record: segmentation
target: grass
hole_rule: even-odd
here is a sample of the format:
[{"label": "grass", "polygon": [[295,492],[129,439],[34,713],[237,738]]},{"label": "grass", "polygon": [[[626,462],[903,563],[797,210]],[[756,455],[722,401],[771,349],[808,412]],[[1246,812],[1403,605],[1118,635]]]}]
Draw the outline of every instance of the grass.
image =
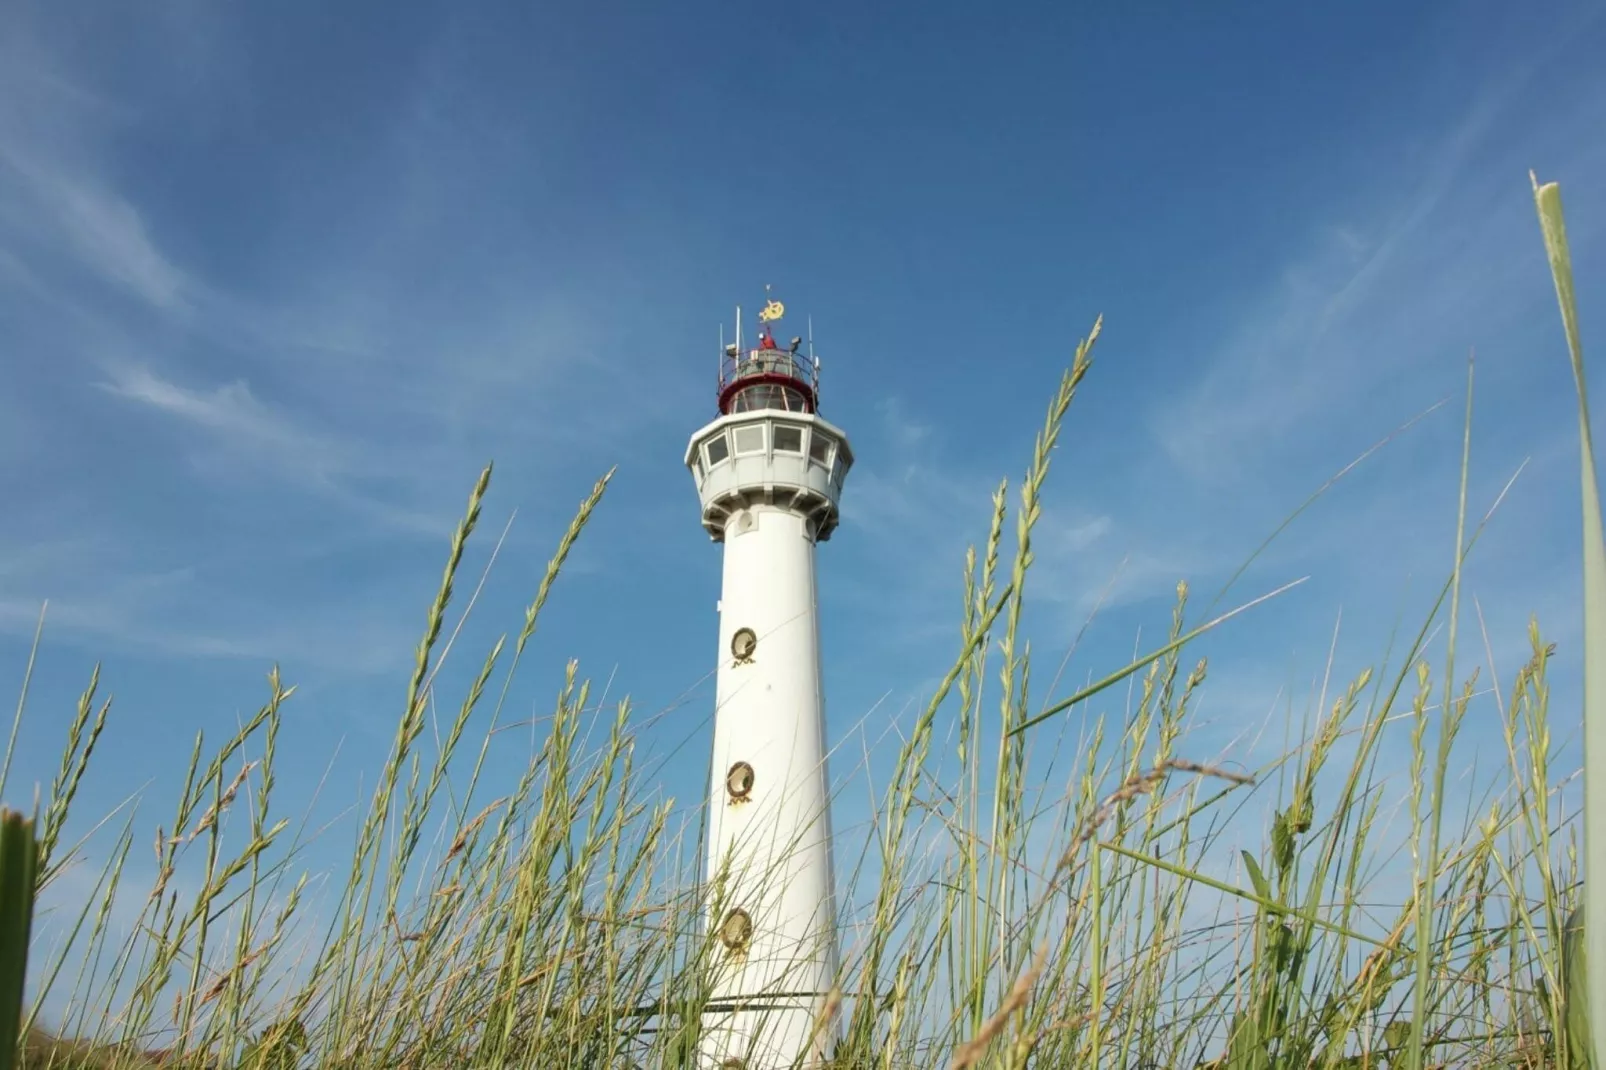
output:
[{"label": "grass", "polygon": [[[1578,821],[1562,788],[1576,770],[1554,768],[1549,645],[1533,624],[1527,662],[1505,683],[1456,669],[1461,568],[1494,510],[1469,512],[1464,458],[1456,540],[1436,607],[1365,672],[1325,684],[1284,754],[1251,770],[1193,752],[1188,726],[1209,666],[1184,658],[1188,642],[1256,604],[1190,623],[1191,592],[1180,583],[1169,636],[1151,652],[1060,701],[1033,700],[1033,655],[1022,629],[1041,499],[1060,431],[1092,366],[1097,324],[1055,390],[1015,499],[1000,485],[985,539],[967,555],[954,660],[902,741],[870,832],[835,846],[846,881],[842,978],[829,1007],[838,1067],[1582,1067],[1587,1057],[1566,1023],[1580,1014]],[[516,783],[491,798],[483,769],[515,674],[562,564],[609,485],[605,476],[575,514],[511,644],[498,640],[472,675],[438,739],[424,740],[426,725],[448,699],[437,691],[465,545],[476,536],[491,469],[474,486],[427,619],[393,741],[331,908],[310,913],[304,832],[277,814],[278,733],[294,690],[272,674],[263,703],[226,741],[196,747],[156,837],[157,877],[149,890],[123,887],[136,829],[103,823],[114,844],[93,869],[86,843],[64,838],[112,708],[93,675],[68,723],[60,768],[40,801],[38,881],[43,890],[75,871],[93,887],[53,948],[35,947],[24,1067],[691,1067],[720,955],[702,925],[696,810],[658,801],[640,767],[629,705],[600,709],[572,663],[560,685],[538,754]],[[1451,805],[1449,772],[1468,756],[1460,733],[1474,698],[1490,693],[1500,729],[1496,769],[1481,774],[1464,809]],[[1050,782],[1056,742],[1075,744],[1073,776]],[[1410,755],[1406,785],[1383,775],[1383,752]],[[47,998],[70,1010],[47,1031],[39,1013]],[[135,924],[113,924],[114,903],[139,902]],[[1449,640],[1440,668],[1425,653],[1439,628]],[[1087,737],[1065,740],[1070,714],[1086,714]],[[1408,811],[1404,834],[1388,823],[1395,806]]]},{"label": "grass", "polygon": [[21,1013],[25,998],[26,961],[32,935],[31,924],[35,900],[37,851],[32,822],[21,815],[0,807],[0,1070],[12,1070],[19,1047]]},{"label": "grass", "polygon": [[[1578,399],[1581,457],[1583,533],[1583,585],[1585,620],[1584,726],[1585,730],[1585,828],[1606,829],[1606,707],[1606,537],[1603,533],[1576,301],[1559,186],[1553,182],[1542,186],[1530,172],[1543,237],[1554,283]],[[1577,1054],[1587,1052],[1595,1065],[1606,1066],[1606,1029],[1597,1030],[1591,1040],[1589,1022],[1606,1018],[1606,917],[1600,916],[1598,899],[1586,907],[1590,916],[1587,942],[1579,932],[1564,949],[1572,1005],[1568,1025],[1570,1043]],[[1606,886],[1606,839],[1599,833],[1585,845],[1585,879],[1595,888]],[[1593,975],[1588,972],[1587,961],[1595,963]],[[1581,925],[1580,912],[1575,911],[1575,925]]]}]

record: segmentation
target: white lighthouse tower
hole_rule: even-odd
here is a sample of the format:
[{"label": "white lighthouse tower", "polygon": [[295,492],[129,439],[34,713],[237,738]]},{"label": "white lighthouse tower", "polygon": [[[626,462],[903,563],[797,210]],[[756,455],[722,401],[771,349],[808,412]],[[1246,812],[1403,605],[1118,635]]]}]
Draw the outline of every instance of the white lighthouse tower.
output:
[{"label": "white lighthouse tower", "polygon": [[744,350],[739,308],[735,342],[721,353],[717,418],[694,434],[685,457],[700,495],[703,526],[724,551],[706,866],[716,982],[703,1029],[702,1063],[718,1070],[765,1070],[822,1064],[837,1039],[836,1022],[823,1014],[838,965],[815,573],[815,545],[829,538],[838,523],[838,498],[853,457],[845,434],[818,416],[819,361],[799,337],[779,345],[772,334],[784,308],[770,300],[761,313],[757,344]]}]

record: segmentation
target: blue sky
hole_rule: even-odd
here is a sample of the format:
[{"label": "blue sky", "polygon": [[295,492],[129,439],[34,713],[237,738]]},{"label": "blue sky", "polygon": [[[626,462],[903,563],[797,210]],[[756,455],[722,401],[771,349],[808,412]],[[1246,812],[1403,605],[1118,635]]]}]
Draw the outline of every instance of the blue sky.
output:
[{"label": "blue sky", "polygon": [[[1080,335],[1103,313],[1106,331],[1058,452],[1042,523],[1030,623],[1041,689],[1103,591],[1105,602],[1058,688],[1114,668],[1167,627],[1176,580],[1191,580],[1199,610],[1290,510],[1369,445],[1444,396],[1453,400],[1359,469],[1288,531],[1223,600],[1223,608],[1302,575],[1309,582],[1215,635],[1194,758],[1245,757],[1280,695],[1301,710],[1342,613],[1337,675],[1377,660],[1396,617],[1416,622],[1451,562],[1466,356],[1478,354],[1471,507],[1479,512],[1527,461],[1468,574],[1505,684],[1525,656],[1529,613],[1559,642],[1557,702],[1576,692],[1578,516],[1575,403],[1528,185],[1528,168],[1563,184],[1586,337],[1597,357],[1606,273],[1606,78],[1599,4],[1558,2],[1530,15],[1499,4],[1161,5],[1142,11],[970,5],[215,5],[185,0],[73,7],[9,0],[0,11],[0,491],[0,680],[19,686],[40,602],[51,609],[9,799],[52,775],[71,702],[97,659],[118,711],[82,807],[98,814],[145,784],[164,815],[196,730],[217,739],[260,702],[272,663],[301,688],[288,714],[281,807],[310,802],[320,781],[339,810],[383,759],[452,525],[483,462],[497,463],[474,574],[512,513],[517,517],[463,638],[462,670],[519,617],[574,506],[610,466],[619,474],[551,602],[513,700],[518,717],[548,710],[567,657],[655,720],[645,745],[664,758],[663,791],[695,802],[708,740],[719,566],[680,460],[687,436],[711,415],[719,325],[771,284],[796,316],[811,314],[825,367],[824,410],[855,442],[841,530],[819,554],[831,736],[851,753],[896,731],[955,651],[963,546],[983,536],[992,486],[1023,471],[1044,406]],[[528,751],[509,734],[509,776]]]}]

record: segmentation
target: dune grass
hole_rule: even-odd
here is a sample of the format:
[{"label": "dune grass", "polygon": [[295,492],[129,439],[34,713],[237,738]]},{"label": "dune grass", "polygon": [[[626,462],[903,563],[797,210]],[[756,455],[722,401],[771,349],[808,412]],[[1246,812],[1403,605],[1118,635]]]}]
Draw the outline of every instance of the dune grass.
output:
[{"label": "dune grass", "polygon": [[[1583,528],[1583,585],[1585,630],[1584,719],[1585,743],[1584,826],[1596,832],[1585,844],[1585,881],[1596,890],[1606,887],[1606,536],[1603,532],[1578,317],[1560,188],[1555,182],[1543,185],[1530,173],[1540,225],[1555,288],[1578,400]],[[1606,1022],[1606,926],[1598,896],[1574,912],[1573,937],[1564,948],[1571,1006],[1567,1026],[1572,1049],[1581,1056],[1587,1051],[1595,1066],[1606,1066],[1606,1028],[1590,1031],[1590,1020]],[[1579,930],[1587,913],[1589,939]],[[1595,963],[1592,973],[1586,963]]]},{"label": "dune grass", "polygon": [[20,1036],[21,1014],[25,996],[27,954],[31,943],[31,923],[35,904],[37,849],[32,822],[21,814],[0,807],[0,1070],[10,1070],[15,1065]]},{"label": "dune grass", "polygon": [[[1209,666],[1185,657],[1188,641],[1219,625],[1251,626],[1253,603],[1190,625],[1191,592],[1180,583],[1169,635],[1145,656],[1062,699],[1033,694],[1033,651],[1022,630],[1040,503],[1061,428],[1092,365],[1096,324],[1054,391],[1016,500],[1000,485],[984,540],[966,556],[955,654],[940,685],[904,732],[871,829],[835,845],[843,882],[843,969],[831,1007],[837,1067],[1582,1067],[1588,1056],[1566,1036],[1577,993],[1578,823],[1563,787],[1576,770],[1557,769],[1550,702],[1550,646],[1533,623],[1528,660],[1505,682],[1457,672],[1460,570],[1494,509],[1468,510],[1464,460],[1457,537],[1436,606],[1373,666],[1347,681],[1330,681],[1289,723],[1298,740],[1258,768],[1193,749],[1189,723]],[[475,484],[424,627],[397,731],[331,904],[311,913],[303,831],[277,815],[278,732],[294,691],[273,673],[261,706],[224,742],[197,745],[156,836],[157,878],[148,890],[122,887],[137,829],[106,824],[110,850],[64,838],[87,823],[73,808],[112,710],[94,674],[67,723],[61,768],[40,799],[38,883],[45,890],[73,870],[92,887],[51,946],[36,946],[22,1065],[41,1068],[691,1067],[720,955],[703,927],[697,804],[657,801],[628,703],[601,707],[573,663],[560,684],[538,753],[515,784],[490,784],[483,771],[515,673],[563,562],[609,485],[605,476],[577,510],[511,644],[498,640],[455,702],[437,692],[463,556],[478,527],[491,469]],[[1501,732],[1463,806],[1451,805],[1447,770],[1464,768],[1466,711],[1482,696]],[[1425,657],[1438,628],[1451,640],[1440,669]],[[1408,755],[1409,777],[1386,776],[1383,754]],[[140,903],[136,924],[114,924],[114,903]],[[438,737],[424,730],[438,710],[449,711]],[[1069,750],[1070,775],[1047,756]],[[46,1001],[67,1014],[42,1021]]]}]

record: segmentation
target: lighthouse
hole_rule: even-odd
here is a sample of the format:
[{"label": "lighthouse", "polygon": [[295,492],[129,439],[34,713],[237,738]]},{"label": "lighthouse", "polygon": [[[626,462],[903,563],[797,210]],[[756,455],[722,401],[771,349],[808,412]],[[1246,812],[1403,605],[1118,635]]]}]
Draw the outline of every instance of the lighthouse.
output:
[{"label": "lighthouse", "polygon": [[816,545],[829,539],[839,522],[838,501],[853,456],[846,435],[819,415],[819,365],[811,339],[779,344],[774,334],[785,308],[771,299],[760,312],[757,342],[744,349],[739,308],[734,344],[721,346],[716,418],[692,435],[685,458],[700,497],[702,525],[723,551],[713,746],[706,835],[707,921],[712,952],[713,990],[702,1032],[701,1063],[716,1070],[772,1070],[823,1065],[838,1035],[827,997],[838,967],[815,563]]}]

